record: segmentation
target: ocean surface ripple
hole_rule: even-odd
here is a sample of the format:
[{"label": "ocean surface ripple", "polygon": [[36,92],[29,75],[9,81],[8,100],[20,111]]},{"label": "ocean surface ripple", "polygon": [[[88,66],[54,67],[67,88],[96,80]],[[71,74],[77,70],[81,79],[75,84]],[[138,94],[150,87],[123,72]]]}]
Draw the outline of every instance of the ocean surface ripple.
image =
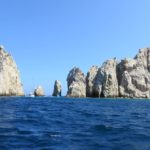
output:
[{"label": "ocean surface ripple", "polygon": [[116,150],[150,150],[150,100],[139,100],[117,99],[77,99],[61,98],[43,97],[39,98],[19,97],[0,97],[0,150],[29,150],[47,150],[51,149],[58,150],[97,150],[101,149],[107,150],[111,149]]}]

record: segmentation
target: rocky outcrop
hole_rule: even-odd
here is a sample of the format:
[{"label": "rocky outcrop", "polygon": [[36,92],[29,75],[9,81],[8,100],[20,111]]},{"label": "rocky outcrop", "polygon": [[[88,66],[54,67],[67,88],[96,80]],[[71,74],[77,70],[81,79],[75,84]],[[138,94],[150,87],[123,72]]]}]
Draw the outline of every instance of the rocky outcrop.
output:
[{"label": "rocky outcrop", "polygon": [[37,96],[44,96],[44,88],[43,90],[42,86],[38,86],[34,91],[34,95]]},{"label": "rocky outcrop", "polygon": [[125,59],[118,63],[115,59],[112,59],[105,62],[98,70],[93,67],[94,68],[91,68],[87,75],[86,82],[87,80],[87,96],[98,97],[119,97],[140,98],[150,98],[150,48],[142,48],[144,49],[140,49],[138,54],[136,55],[134,59]]},{"label": "rocky outcrop", "polygon": [[15,62],[10,54],[6,52],[3,46],[0,46],[0,96],[20,96],[24,95],[23,86],[21,82],[19,70],[18,71],[17,66]]},{"label": "rocky outcrop", "polygon": [[82,71],[78,68],[74,67],[69,73],[67,79],[68,88],[67,97],[86,97],[86,81],[85,76]]},{"label": "rocky outcrop", "polygon": [[73,68],[70,72],[67,79],[68,85],[68,93],[67,95],[71,97],[85,97],[85,87],[86,89],[86,96],[89,97],[117,97],[138,98],[150,98],[150,48],[144,48],[139,50],[138,54],[132,59],[124,59],[119,62],[117,62],[115,58],[113,59],[108,60],[100,67],[93,66],[89,71],[87,74],[86,79],[86,85],[85,82],[85,77],[81,70],[77,68]]},{"label": "rocky outcrop", "polygon": [[61,96],[62,89],[61,82],[57,80],[56,79],[54,86],[53,96]]},{"label": "rocky outcrop", "polygon": [[118,97],[118,82],[117,78],[116,69],[117,63],[115,59],[110,59],[103,63],[102,67],[100,68],[99,69],[96,76],[93,87],[93,91],[94,95],[92,96],[97,97]]},{"label": "rocky outcrop", "polygon": [[119,83],[120,95],[121,97],[140,98],[150,98],[150,49],[148,48],[143,48],[145,49],[140,49],[139,52],[134,59],[126,59],[121,61],[119,65],[118,63],[118,71]]},{"label": "rocky outcrop", "polygon": [[89,97],[93,97],[94,96],[93,87],[97,73],[99,68],[96,66],[92,66],[88,72],[86,78],[86,96]]}]

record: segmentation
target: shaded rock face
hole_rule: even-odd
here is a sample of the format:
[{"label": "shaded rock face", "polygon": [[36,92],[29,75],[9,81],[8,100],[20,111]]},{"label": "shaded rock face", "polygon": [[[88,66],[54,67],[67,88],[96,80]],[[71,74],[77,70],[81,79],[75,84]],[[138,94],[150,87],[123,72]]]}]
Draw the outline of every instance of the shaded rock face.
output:
[{"label": "shaded rock face", "polygon": [[6,52],[3,46],[0,46],[0,96],[20,96],[24,95],[23,86],[21,82],[19,71],[17,68],[17,66],[11,55]]},{"label": "shaded rock face", "polygon": [[126,59],[121,61],[118,65],[118,69],[119,85],[119,89],[120,95],[121,97],[140,98],[150,98],[150,49],[148,48],[143,48],[145,49],[140,49],[138,54],[136,55],[134,59]]},{"label": "shaded rock face", "polygon": [[101,69],[102,68],[99,68],[94,81],[93,82],[93,96],[91,97],[103,97],[102,92],[102,87],[104,80],[104,75]]},{"label": "shaded rock face", "polygon": [[61,96],[62,89],[61,82],[57,80],[56,79],[54,86],[53,96]]},{"label": "shaded rock face", "polygon": [[102,67],[100,68],[99,69],[95,78],[95,79],[93,87],[93,96],[96,97],[117,97],[118,95],[118,82],[117,78],[116,69],[117,63],[115,59],[110,59],[103,63]]},{"label": "shaded rock face", "polygon": [[44,88],[43,90],[42,86],[38,86],[34,91],[34,95],[37,96],[44,96]]},{"label": "shaded rock face", "polygon": [[99,68],[96,66],[92,66],[88,72],[86,78],[86,96],[89,97],[93,97],[94,96],[93,87],[96,76]]},{"label": "shaded rock face", "polygon": [[85,76],[82,71],[78,68],[74,67],[69,73],[67,79],[68,88],[67,97],[86,97],[86,81]]}]

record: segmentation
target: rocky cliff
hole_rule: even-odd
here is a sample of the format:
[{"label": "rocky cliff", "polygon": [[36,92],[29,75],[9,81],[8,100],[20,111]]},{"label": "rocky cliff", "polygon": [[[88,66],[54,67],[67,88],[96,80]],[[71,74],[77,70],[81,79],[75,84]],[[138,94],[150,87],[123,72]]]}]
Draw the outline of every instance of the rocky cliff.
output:
[{"label": "rocky cliff", "polygon": [[85,76],[82,71],[78,68],[74,67],[69,73],[67,78],[68,88],[67,97],[79,97],[77,98],[82,97],[86,97],[86,81]]},{"label": "rocky cliff", "polygon": [[94,97],[118,97],[118,83],[116,71],[117,63],[115,59],[110,59],[103,63],[102,67],[100,67],[98,71],[94,82],[93,89]]},{"label": "rocky cliff", "polygon": [[[138,54],[132,59],[125,59],[118,62],[115,58],[113,59],[108,60],[100,67],[95,66],[91,67],[87,74],[86,79],[86,81],[84,75],[81,70],[77,68],[73,68],[70,72],[67,79],[68,85],[68,92],[67,96],[74,97],[86,97],[84,96],[91,97],[119,97],[140,98],[150,98],[150,48],[144,48],[139,50]],[[86,91],[85,93],[85,89],[86,87]]]},{"label": "rocky cliff", "polygon": [[92,66],[88,72],[86,78],[86,96],[88,97],[92,97],[96,96],[94,93],[94,89],[93,88],[94,84],[97,74],[98,70],[99,70],[98,66]]},{"label": "rocky cliff", "polygon": [[118,74],[120,83],[119,85],[119,89],[120,95],[121,97],[140,98],[150,98],[150,48],[143,48],[145,49],[140,49],[138,54],[136,55],[134,59],[126,59],[121,61],[119,65],[118,63]]},{"label": "rocky cliff", "polygon": [[20,79],[19,70],[18,71],[17,66],[11,55],[6,52],[3,46],[0,46],[0,96],[20,96],[24,95],[23,86]]}]

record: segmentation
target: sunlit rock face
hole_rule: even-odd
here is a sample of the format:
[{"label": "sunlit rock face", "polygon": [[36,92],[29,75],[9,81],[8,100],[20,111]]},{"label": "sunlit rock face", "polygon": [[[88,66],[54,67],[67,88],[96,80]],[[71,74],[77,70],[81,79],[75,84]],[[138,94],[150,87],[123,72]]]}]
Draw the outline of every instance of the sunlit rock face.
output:
[{"label": "sunlit rock face", "polygon": [[96,76],[99,68],[96,66],[92,66],[89,70],[86,77],[86,96],[89,97],[94,97],[94,93],[93,88]]},{"label": "sunlit rock face", "polygon": [[144,49],[140,49],[138,54],[136,55],[134,59],[126,59],[121,61],[119,65],[118,63],[118,71],[119,85],[119,89],[120,95],[121,97],[140,98],[150,98],[150,48],[142,48]]},{"label": "sunlit rock face", "polygon": [[140,98],[150,98],[150,48],[144,48],[139,50],[138,54],[136,55],[134,59],[131,59],[127,58],[118,62],[114,59],[106,60],[108,61],[104,62],[102,66],[98,68],[93,66],[89,71],[86,78],[86,92],[88,97],[119,97]]},{"label": "sunlit rock face", "polygon": [[70,72],[67,79],[68,85],[68,91],[67,96],[72,97],[117,97],[138,98],[150,98],[150,48],[144,48],[139,50],[138,54],[132,59],[126,58],[120,61],[121,62],[116,61],[116,58],[105,61],[101,67],[94,66],[90,68],[88,72],[85,81],[85,77],[84,75],[80,69],[75,67]]},{"label": "sunlit rock face", "polygon": [[24,95],[23,86],[21,82],[20,75],[19,71],[15,62],[10,54],[6,52],[3,46],[0,46],[0,96],[20,96]]},{"label": "sunlit rock face", "polygon": [[100,68],[99,69],[96,76],[93,87],[93,91],[94,95],[92,96],[97,97],[118,97],[118,82],[117,78],[116,69],[117,63],[115,59],[110,59],[103,63],[102,67]]},{"label": "sunlit rock face", "polygon": [[86,81],[85,76],[82,71],[78,68],[74,67],[69,73],[67,79],[68,88],[67,97],[78,97],[78,98],[82,97],[86,97]]}]

